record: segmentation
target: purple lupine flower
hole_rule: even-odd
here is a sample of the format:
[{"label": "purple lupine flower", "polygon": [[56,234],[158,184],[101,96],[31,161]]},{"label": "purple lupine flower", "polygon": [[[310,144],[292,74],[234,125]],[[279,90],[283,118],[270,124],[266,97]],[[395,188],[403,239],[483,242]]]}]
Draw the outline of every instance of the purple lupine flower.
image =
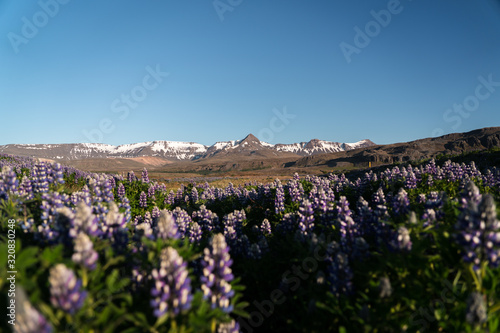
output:
[{"label": "purple lupine flower", "polygon": [[16,195],[18,194],[19,186],[19,181],[15,172],[10,166],[3,166],[2,171],[0,175],[0,179],[3,180],[0,183],[0,196],[1,198],[2,187],[5,194],[7,194],[7,198],[9,193],[12,194]]},{"label": "purple lupine flower", "polygon": [[167,313],[176,315],[183,311],[188,310],[191,306],[192,297],[191,290],[191,281],[188,275],[187,265],[179,255],[177,251],[172,246],[162,250],[160,257],[160,269],[153,269],[152,274],[154,285],[151,291],[152,300],[149,302],[154,309],[154,315],[158,318]]},{"label": "purple lupine flower", "polygon": [[130,183],[134,182],[137,178],[135,175],[134,171],[130,171],[129,173],[128,171],[127,178]]},{"label": "purple lupine flower", "polygon": [[313,232],[314,226],[314,211],[312,207],[311,203],[309,200],[305,199],[306,200],[303,200],[299,209],[299,223],[298,225],[300,230],[303,235],[308,235]]},{"label": "purple lupine flower", "polygon": [[194,211],[192,215],[193,220],[196,220],[199,224],[204,232],[210,232],[214,230],[219,228],[219,219],[216,213],[214,213],[211,211],[207,209],[205,205],[201,205],[198,211]]},{"label": "purple lupine flower", "polygon": [[142,183],[149,183],[150,180],[149,179],[148,172],[146,168],[144,166],[144,169],[142,171],[142,175],[141,179]]},{"label": "purple lupine flower", "polygon": [[121,198],[125,197],[126,193],[125,187],[124,187],[123,183],[121,183],[118,185],[117,194],[119,198]]},{"label": "purple lupine flower", "polygon": [[270,235],[271,233],[271,225],[268,219],[264,219],[260,227],[260,229],[263,235]]},{"label": "purple lupine flower", "polygon": [[178,228],[178,230],[182,238],[187,235],[186,234],[189,226],[192,222],[192,220],[188,213],[179,207],[176,207],[172,212],[175,218]]},{"label": "purple lupine flower", "polygon": [[230,284],[234,277],[231,269],[232,261],[229,252],[229,248],[226,243],[225,238],[222,234],[215,234],[211,241],[211,248],[204,248],[204,256],[202,261],[203,269],[203,276],[201,277],[202,287],[201,287],[204,294],[204,298],[210,301],[212,308],[218,308],[227,313],[231,312],[233,308],[229,301],[234,294]]},{"label": "purple lupine flower", "polygon": [[155,205],[151,213],[151,217],[154,219],[159,217],[160,215],[160,209],[156,206]]},{"label": "purple lupine flower", "polygon": [[62,166],[58,163],[54,163],[52,167],[52,172],[54,180],[55,183],[60,184],[64,184],[64,175],[62,170]]},{"label": "purple lupine flower", "polygon": [[487,262],[493,267],[497,267],[500,263],[500,223],[497,218],[496,211],[496,206],[493,197],[486,193],[477,205],[476,200],[473,196],[468,202],[468,207],[464,209],[460,216],[456,227],[459,231],[458,240],[462,245],[465,253],[463,258],[467,262],[472,262],[474,265],[474,269],[478,270],[482,262]]},{"label": "purple lupine flower", "polygon": [[74,272],[63,264],[58,264],[51,268],[49,279],[50,284],[51,302],[53,306],[61,309],[70,314],[73,314],[81,308],[87,295],[87,291],[81,291],[82,282],[75,276]]},{"label": "purple lupine flower", "polygon": [[122,252],[125,250],[128,243],[128,234],[126,226],[127,221],[124,214],[120,212],[118,207],[115,202],[110,202],[109,209],[101,226],[102,231],[102,235],[111,240],[112,245],[115,250]]},{"label": "purple lupine flower", "polygon": [[28,176],[24,176],[22,179],[20,187],[20,194],[21,196],[25,196],[28,199],[33,199],[33,192],[32,185],[31,181]]},{"label": "purple lupine flower", "polygon": [[328,246],[328,256],[326,260],[328,264],[327,268],[328,274],[328,278],[333,294],[338,297],[342,294],[347,295],[351,294],[353,290],[353,283],[352,285],[353,274],[352,270],[349,264],[349,259],[347,254],[341,250],[340,244],[333,242]]},{"label": "purple lupine flower", "polygon": [[407,173],[405,184],[406,188],[411,189],[415,189],[417,186],[417,179],[413,171],[411,171]]},{"label": "purple lupine flower", "polygon": [[476,326],[480,325],[486,322],[488,317],[487,311],[487,307],[485,299],[485,296],[480,293],[476,291],[471,293],[467,301],[467,305],[466,320],[469,324]]},{"label": "purple lupine flower", "polygon": [[156,201],[155,193],[156,189],[156,188],[153,184],[149,186],[148,190],[148,194],[147,194],[150,199],[151,197],[151,200]]},{"label": "purple lupine flower", "polygon": [[474,204],[478,204],[481,200],[482,196],[479,190],[473,181],[469,181],[466,186],[466,189],[462,192],[462,196],[460,201],[461,203],[462,208],[467,208],[471,203]]},{"label": "purple lupine flower", "polygon": [[436,213],[434,209],[430,208],[426,208],[424,211],[424,212],[421,219],[424,221],[423,226],[424,227],[428,227],[426,226],[433,225],[437,220]]},{"label": "purple lupine flower", "polygon": [[385,277],[381,277],[379,283],[379,292],[380,290],[379,297],[382,298],[386,298],[391,296],[393,290],[391,285],[390,280],[388,277],[384,276]]},{"label": "purple lupine flower", "polygon": [[240,332],[240,327],[238,322],[234,320],[230,320],[232,321],[228,323],[221,323],[218,328],[217,331],[217,333],[236,333]]},{"label": "purple lupine flower", "polygon": [[284,207],[284,191],[280,181],[278,180],[276,180],[277,185],[276,187],[275,206],[275,213],[278,214],[282,212],[284,212],[285,208]]},{"label": "purple lupine flower", "polygon": [[15,302],[16,300],[16,319],[14,329],[14,333],[50,333],[54,331],[50,323],[44,318],[42,314],[33,307],[25,293],[24,289],[20,286],[16,284]]},{"label": "purple lupine flower", "polygon": [[396,215],[403,215],[408,213],[409,211],[409,207],[410,203],[407,192],[402,188],[400,188],[399,192],[393,200],[393,210]]},{"label": "purple lupine flower", "polygon": [[157,231],[157,237],[163,239],[178,239],[180,236],[178,232],[177,224],[173,215],[171,211],[165,210],[161,210],[159,216],[156,221]]},{"label": "purple lupine flower", "polygon": [[255,243],[249,247],[249,250],[247,254],[248,257],[254,259],[260,259],[262,255],[262,252],[260,248],[259,244]]},{"label": "purple lupine flower", "polygon": [[88,235],[93,236],[99,235],[99,228],[97,216],[92,213],[92,208],[90,207],[81,200],[77,205],[75,214],[73,219],[73,223],[70,232],[70,237],[76,237],[79,232],[83,232]]},{"label": "purple lupine flower", "polygon": [[98,253],[93,249],[93,244],[89,237],[85,233],[81,232],[77,235],[74,241],[74,253],[72,256],[72,261],[83,266],[90,270],[95,269],[98,257]]},{"label": "purple lupine flower", "polygon": [[32,183],[33,187],[33,191],[36,193],[44,193],[48,192],[49,188],[49,184],[47,178],[46,164],[43,162],[40,163],[35,165],[32,170],[33,179]]},{"label": "purple lupine flower", "polygon": [[170,205],[174,203],[175,198],[175,194],[172,189],[166,197],[165,196],[164,203],[166,205]]},{"label": "purple lupine flower", "polygon": [[191,199],[193,203],[196,203],[197,202],[199,198],[198,191],[196,188],[197,187],[193,187],[191,191]]},{"label": "purple lupine flower", "polygon": [[296,180],[294,179],[288,183],[288,188],[289,192],[292,202],[299,202],[301,197],[301,193],[299,189],[299,185],[300,183]]},{"label": "purple lupine flower", "polygon": [[410,251],[412,247],[412,244],[409,231],[406,227],[400,226],[394,234],[394,238],[392,243],[392,247],[395,249],[402,251]]},{"label": "purple lupine flower", "polygon": [[147,206],[147,196],[145,192],[143,190],[140,195],[139,204],[141,208],[146,208]]},{"label": "purple lupine flower", "polygon": [[198,243],[201,241],[202,235],[202,230],[198,223],[197,222],[193,222],[190,227],[189,230],[189,241],[192,243]]}]

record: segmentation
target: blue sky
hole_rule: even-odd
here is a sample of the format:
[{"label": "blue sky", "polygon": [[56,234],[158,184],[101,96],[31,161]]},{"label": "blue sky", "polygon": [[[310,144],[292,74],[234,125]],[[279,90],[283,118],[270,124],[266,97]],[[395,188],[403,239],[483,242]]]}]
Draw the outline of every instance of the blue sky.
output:
[{"label": "blue sky", "polygon": [[249,133],[272,143],[291,143],[317,138],[331,141],[352,142],[367,138],[377,143],[392,143],[491,126],[500,126],[500,2],[496,0],[404,0],[376,1],[234,0],[202,1],[76,0],[0,1],[0,144],[98,142],[121,144],[157,140],[193,141],[209,145],[217,141],[240,139]]}]

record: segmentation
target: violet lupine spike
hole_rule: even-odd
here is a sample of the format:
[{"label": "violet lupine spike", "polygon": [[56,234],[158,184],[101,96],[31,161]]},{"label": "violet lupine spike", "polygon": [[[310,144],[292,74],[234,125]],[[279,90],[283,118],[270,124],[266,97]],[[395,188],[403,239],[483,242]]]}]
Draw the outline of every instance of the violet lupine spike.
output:
[{"label": "violet lupine spike", "polygon": [[128,172],[127,176],[127,180],[131,183],[135,181],[138,178],[135,175],[134,171],[129,171],[131,172]]},{"label": "violet lupine spike", "polygon": [[218,308],[227,313],[231,312],[233,308],[229,301],[234,294],[230,284],[234,277],[231,269],[232,261],[229,253],[229,249],[226,243],[225,238],[222,234],[215,234],[212,239],[210,248],[205,248],[202,262],[203,268],[203,276],[201,277],[202,287],[201,287],[204,294],[204,298],[210,301],[212,308]]},{"label": "violet lupine spike", "polygon": [[205,205],[201,205],[198,211],[193,212],[192,217],[193,215],[193,220],[197,220],[197,221],[202,228],[203,232],[211,232],[215,230],[215,229],[219,229],[219,219],[216,213],[214,213],[211,211],[207,209]]},{"label": "violet lupine spike", "polygon": [[348,255],[342,251],[338,243],[332,242],[328,247],[328,256],[326,260],[327,264],[328,279],[330,282],[331,289],[334,295],[339,296],[342,294],[347,295],[351,294],[353,290],[353,285],[352,281],[353,277],[353,273],[349,263]]},{"label": "violet lupine spike", "polygon": [[460,214],[457,226],[459,232],[458,239],[464,250],[464,261],[474,263],[474,270],[478,270],[483,262],[487,262],[493,267],[497,267],[500,263],[500,223],[497,218],[496,211],[496,206],[493,197],[488,194],[482,196],[481,201],[477,204],[474,197],[471,197],[468,203],[468,207]]},{"label": "violet lupine spike", "polygon": [[46,320],[42,314],[33,307],[25,293],[24,289],[20,286],[16,284],[15,302],[16,300],[16,319],[14,329],[14,333],[50,333],[54,331],[50,323]]},{"label": "violet lupine spike", "polygon": [[178,230],[177,224],[174,216],[171,211],[165,210],[161,210],[156,222],[157,230],[157,237],[165,240],[168,239],[178,239],[180,236]]},{"label": "violet lupine spike", "polygon": [[217,331],[217,333],[236,333],[240,332],[240,327],[238,322],[234,320],[230,320],[232,321],[228,323],[221,323],[218,328]]},{"label": "violet lupine spike", "polygon": [[172,205],[174,202],[175,198],[175,194],[172,189],[168,194],[169,195],[165,196],[164,203],[166,205]]},{"label": "violet lupine spike", "polygon": [[101,225],[102,233],[104,236],[112,241],[113,248],[117,249],[119,251],[123,251],[126,247],[128,243],[128,234],[126,226],[127,221],[124,214],[120,212],[118,207],[115,202],[110,202],[109,209],[104,221]]},{"label": "violet lupine spike", "polygon": [[155,187],[154,185],[150,185],[150,187],[148,189],[148,194],[147,194],[150,199],[151,197],[151,200],[156,201],[155,191],[156,191]]},{"label": "violet lupine spike", "polygon": [[33,191],[36,193],[47,193],[49,189],[49,184],[47,178],[46,164],[43,162],[40,163],[35,165],[32,170],[33,178],[32,184],[33,186]]},{"label": "violet lupine spike", "polygon": [[151,217],[154,219],[159,217],[160,215],[160,209],[156,206],[155,205],[151,213]]},{"label": "violet lupine spike", "polygon": [[178,230],[181,236],[182,239],[186,236],[189,225],[192,223],[192,220],[188,213],[179,207],[176,207],[172,212],[176,220],[178,228]]},{"label": "violet lupine spike", "polygon": [[95,269],[98,257],[98,253],[93,249],[93,244],[89,237],[84,233],[80,232],[77,236],[74,241],[74,253],[72,256],[72,261],[83,266],[90,270],[94,270]]},{"label": "violet lupine spike", "polygon": [[461,206],[462,208],[466,208],[469,204],[473,203],[478,204],[481,200],[482,196],[478,188],[473,181],[469,181],[466,186],[465,190],[462,192],[462,196],[460,202],[461,202]]},{"label": "violet lupine spike", "polygon": [[271,225],[268,219],[264,219],[260,227],[262,234],[266,236],[271,235]]},{"label": "violet lupine spike", "polygon": [[394,198],[393,201],[393,212],[397,215],[403,215],[408,213],[409,211],[409,207],[410,203],[407,192],[402,188],[401,187],[398,193]]},{"label": "violet lupine spike", "polygon": [[51,302],[54,307],[59,308],[70,314],[73,314],[79,310],[82,306],[88,292],[81,290],[82,282],[75,276],[74,272],[63,264],[58,264],[50,269],[49,281],[50,285]]},{"label": "violet lupine spike", "polygon": [[118,186],[117,192],[117,196],[120,198],[126,197],[125,196],[126,194],[126,190],[123,184],[124,183],[120,183]]},{"label": "violet lupine spike", "polygon": [[142,171],[142,175],[141,180],[143,183],[148,183],[150,182],[147,169],[145,167]]},{"label": "violet lupine spike", "polygon": [[145,192],[143,190],[140,195],[139,204],[141,208],[146,208],[147,206],[147,196]]},{"label": "violet lupine spike", "polygon": [[188,275],[187,265],[182,258],[174,248],[169,247],[162,250],[160,257],[160,265],[159,269],[153,269],[152,274],[154,285],[151,291],[152,299],[150,303],[154,310],[154,315],[158,318],[167,313],[175,316],[184,311],[190,309],[192,300],[191,287],[191,281]]},{"label": "violet lupine spike", "polygon": [[19,181],[15,172],[10,166],[3,166],[2,169],[0,176],[1,181],[0,186],[0,199],[1,197],[2,187],[5,194],[4,194],[8,199],[8,194],[10,194],[17,195],[19,191]]},{"label": "violet lupine spike", "polygon": [[479,326],[487,321],[488,317],[487,305],[485,300],[485,296],[480,293],[476,291],[470,294],[468,298],[467,303],[466,321],[470,324],[475,326]]},{"label": "violet lupine spike", "polygon": [[189,241],[192,243],[198,243],[201,241],[202,237],[202,230],[198,223],[197,222],[193,222],[190,227],[189,230]]},{"label": "violet lupine spike", "polygon": [[33,199],[33,192],[32,185],[31,181],[28,176],[24,176],[22,179],[20,187],[21,193],[21,195],[26,197],[28,199]]},{"label": "violet lupine spike", "polygon": [[52,167],[52,171],[54,175],[54,179],[55,183],[60,184],[64,184],[64,174],[62,170],[62,166],[58,163],[54,163]]},{"label": "violet lupine spike", "polygon": [[275,213],[278,214],[279,214],[285,210],[284,203],[285,198],[284,197],[284,192],[283,187],[279,181],[278,184],[276,188],[275,205]]},{"label": "violet lupine spike", "polygon": [[305,199],[301,204],[299,208],[299,221],[298,225],[300,230],[303,235],[308,235],[313,232],[314,226],[314,210],[313,210],[311,202],[309,200]]},{"label": "violet lupine spike", "polygon": [[73,223],[70,232],[70,237],[76,237],[80,231],[85,233],[91,236],[96,236],[100,234],[97,216],[92,213],[92,208],[90,207],[81,200],[76,207],[75,215],[73,219]]},{"label": "violet lupine spike", "polygon": [[199,196],[198,191],[196,188],[197,187],[193,187],[191,191],[191,199],[193,203],[195,203],[199,200]]},{"label": "violet lupine spike", "polygon": [[400,251],[411,251],[412,245],[410,234],[409,230],[406,227],[400,226],[394,234],[393,238],[394,237],[392,245],[393,248]]}]

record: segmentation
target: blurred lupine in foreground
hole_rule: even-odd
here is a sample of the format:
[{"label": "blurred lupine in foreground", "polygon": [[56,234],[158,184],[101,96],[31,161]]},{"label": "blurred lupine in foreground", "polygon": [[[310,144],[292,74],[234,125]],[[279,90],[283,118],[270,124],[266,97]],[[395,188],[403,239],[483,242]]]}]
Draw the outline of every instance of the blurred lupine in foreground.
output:
[{"label": "blurred lupine in foreground", "polygon": [[74,253],[72,259],[75,263],[80,264],[87,268],[87,269],[91,270],[95,269],[98,257],[98,253],[93,249],[93,244],[89,237],[84,233],[80,232],[77,236],[74,242]]},{"label": "blurred lupine in foreground", "polygon": [[172,246],[162,250],[160,257],[160,265],[159,269],[153,269],[152,274],[154,285],[151,291],[152,299],[150,303],[154,310],[154,316],[159,317],[168,312],[171,314],[176,315],[185,310],[190,308],[192,299],[191,290],[191,281],[188,276],[187,265],[179,255],[177,251]]},{"label": "blurred lupine in foreground", "polygon": [[233,275],[231,269],[232,261],[229,254],[229,250],[224,237],[222,234],[215,234],[212,239],[210,248],[205,248],[203,260],[203,275],[201,278],[204,297],[210,301],[213,308],[217,307],[226,312],[232,312],[232,307],[230,304],[230,300],[234,293],[231,287],[230,283],[233,279]]},{"label": "blurred lupine in foreground", "polygon": [[487,318],[487,309],[485,300],[483,294],[476,292],[472,292],[467,301],[467,309],[466,318],[467,322],[475,326],[479,325],[486,322]]},{"label": "blurred lupine in foreground", "polygon": [[145,167],[142,171],[142,175],[141,179],[143,183],[149,183],[149,177],[148,172],[146,168]]},{"label": "blurred lupine in foreground", "polygon": [[16,316],[14,330],[15,333],[49,333],[53,332],[53,329],[49,322],[45,319],[43,315],[34,308],[27,297],[24,290],[20,285],[16,285],[15,304]]},{"label": "blurred lupine in foreground", "polygon": [[56,266],[51,268],[49,278],[51,298],[51,303],[56,307],[61,309],[70,314],[73,314],[81,308],[88,292],[81,290],[82,282],[75,275],[73,271],[68,268],[63,264],[57,264]]},{"label": "blurred lupine in foreground", "polygon": [[459,233],[458,240],[463,246],[464,254],[464,260],[474,264],[474,269],[479,270],[482,262],[487,262],[493,267],[498,267],[500,260],[500,223],[497,218],[496,207],[493,197],[488,194],[481,196],[476,186],[471,182],[467,187],[465,195],[466,201],[462,203],[464,207],[456,226]]},{"label": "blurred lupine in foreground", "polygon": [[178,228],[176,223],[175,218],[171,212],[166,210],[160,211],[160,215],[157,219],[156,223],[157,227],[157,237],[163,239],[175,239],[179,238]]}]

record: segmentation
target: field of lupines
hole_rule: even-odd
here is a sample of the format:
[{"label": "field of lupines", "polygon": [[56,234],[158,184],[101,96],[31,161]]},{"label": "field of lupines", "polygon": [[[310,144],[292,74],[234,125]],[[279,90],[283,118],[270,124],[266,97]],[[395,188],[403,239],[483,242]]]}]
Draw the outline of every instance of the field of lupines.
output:
[{"label": "field of lupines", "polygon": [[[292,179],[263,184],[251,183],[236,187],[215,188],[206,183],[192,183],[173,191],[150,179],[146,169],[137,177],[132,171],[126,176],[87,173],[67,167],[3,154],[0,158],[0,220],[2,233],[0,247],[0,305],[7,313],[7,322],[2,320],[2,330],[13,329],[17,332],[428,332],[500,332],[500,226],[495,202],[500,199],[500,169],[478,170],[475,166],[448,162],[438,166],[433,160],[417,165],[396,166],[377,173],[371,171],[356,179],[334,174],[323,177],[295,175]],[[9,315],[12,298],[15,302],[15,321]],[[16,269],[15,279],[6,273]]]}]

